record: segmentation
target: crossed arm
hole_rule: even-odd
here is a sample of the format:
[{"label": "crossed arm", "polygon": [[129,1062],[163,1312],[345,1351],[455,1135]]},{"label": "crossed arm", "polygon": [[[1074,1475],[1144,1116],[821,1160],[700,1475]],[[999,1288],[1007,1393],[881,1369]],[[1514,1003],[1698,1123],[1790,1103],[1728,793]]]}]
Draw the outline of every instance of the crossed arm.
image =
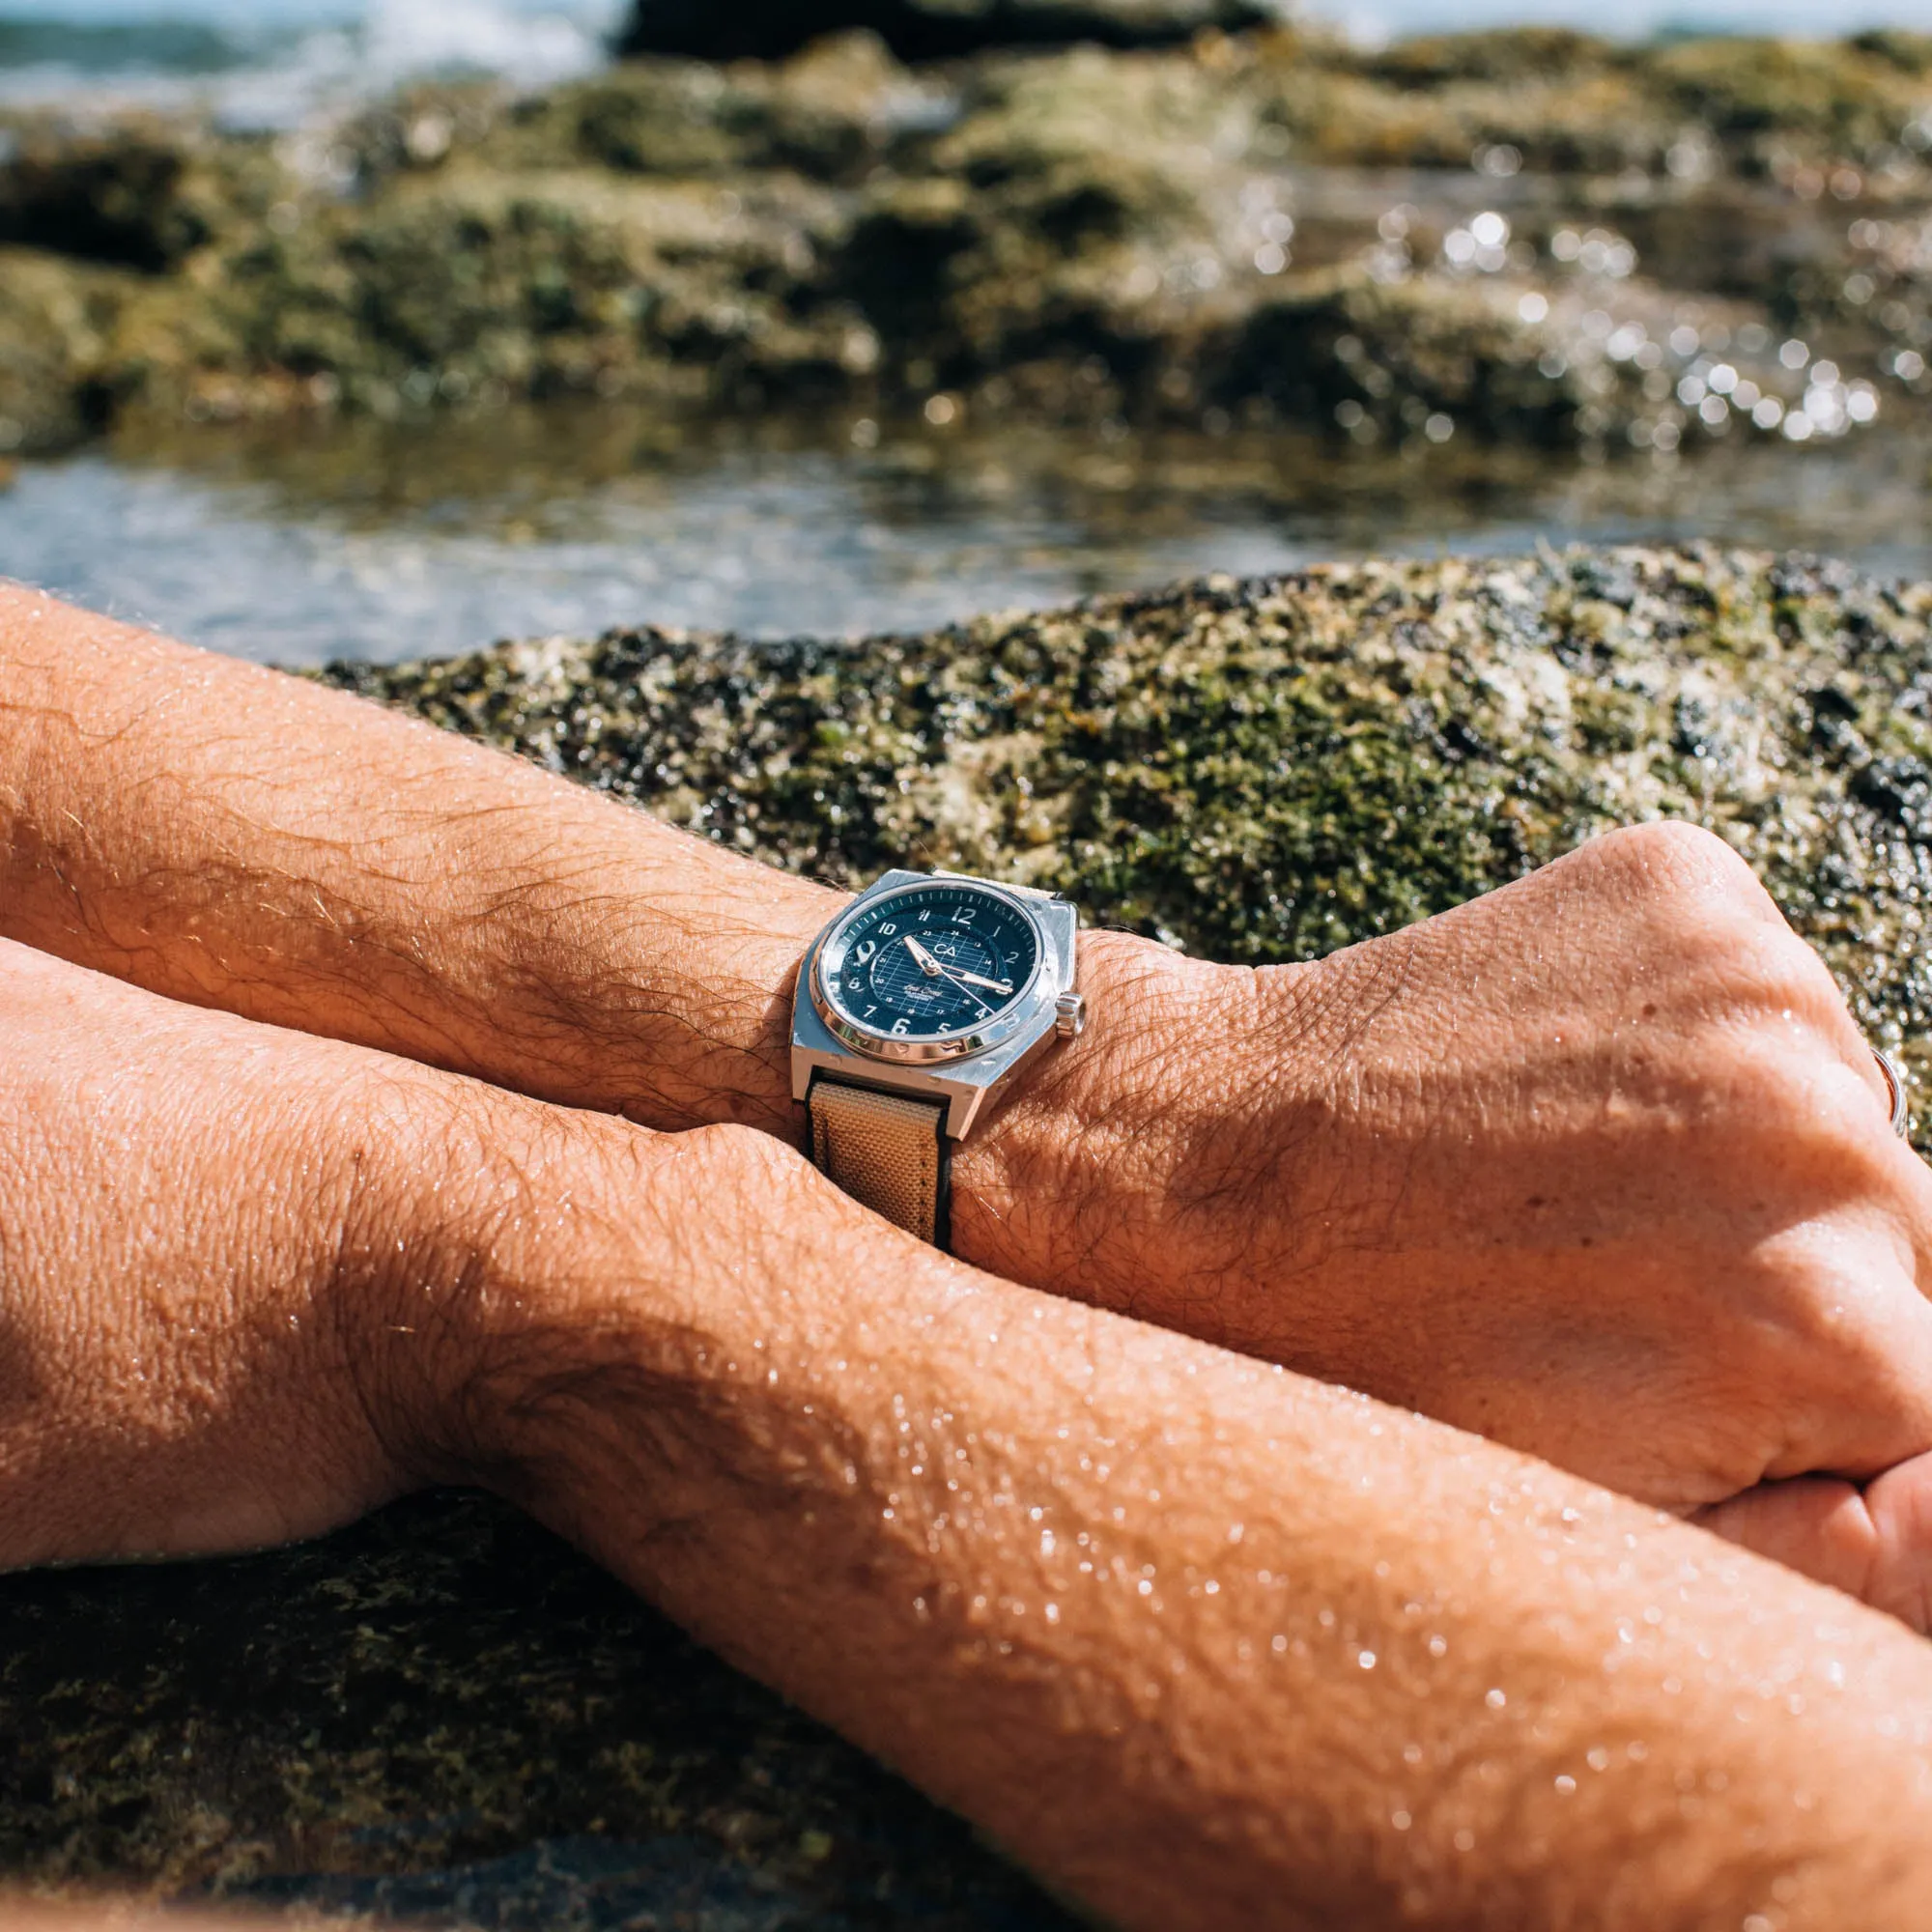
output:
[{"label": "crossed arm", "polygon": [[790,1152],[782,1030],[791,965],[834,901],[502,760],[300,685],[166,646],[15,592],[0,608],[0,898],[7,1035],[0,1066],[0,1251],[10,1334],[0,1376],[0,1555],[13,1562],[227,1548],[317,1531],[425,1479],[488,1480],[568,1531],[709,1640],[958,1805],[1052,1880],[1126,1925],[1617,1922],[1910,1923],[1923,1879],[1932,1664],[1898,1628],[1719,1544],[1474,1438],[1106,1311],[1120,1308],[1468,1422],[1681,1511],[1703,1505],[1908,1615],[1920,1609],[1916,1456],[1927,1447],[1924,1177],[1886,1136],[1883,1100],[1830,982],[1719,849],[1675,836],[1630,838],[1387,946],[1280,975],[1232,975],[1103,935],[1088,948],[1096,1034],[1006,1111],[961,1162],[960,1263],[938,1258],[842,1201]]}]

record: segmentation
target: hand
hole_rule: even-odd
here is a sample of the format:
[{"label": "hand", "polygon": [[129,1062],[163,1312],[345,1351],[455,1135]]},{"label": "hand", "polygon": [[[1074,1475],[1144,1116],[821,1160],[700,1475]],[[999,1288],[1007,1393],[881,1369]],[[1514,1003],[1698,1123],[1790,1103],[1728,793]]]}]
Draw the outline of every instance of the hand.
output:
[{"label": "hand", "polygon": [[1688,1530],[1487,1444],[1190,1342],[975,1274],[863,1212],[767,1135],[726,1127],[668,1138],[543,1105],[362,1050],[183,1008],[0,942],[0,1562],[189,1553],[313,1533],[421,1480],[485,1480],[564,1528],[709,1643],[879,1753],[1123,1932],[1215,1932],[1226,1926],[1745,1922],[1774,1909],[1787,1928],[1916,1926],[1932,1864],[1921,1760],[1932,1739],[1932,1660],[1896,1627]]},{"label": "hand", "polygon": [[[1609,836],[1527,879],[1406,932],[1301,968],[1244,973],[1103,945],[1091,1000],[1096,1020],[1080,1053],[1052,1061],[990,1134],[962,1152],[956,1224],[986,1264],[1368,1391],[1520,1446],[1645,1499],[1687,1512],[1776,1479],[1818,1473],[1871,1478],[1932,1446],[1932,1315],[1919,1289],[1932,1259],[1932,1177],[1889,1128],[1886,1086],[1831,979],[1729,849],[1704,833],[1666,824]],[[1903,1475],[1885,1491],[1895,1585],[1880,1597],[1916,1606],[1932,1546]],[[1842,1580],[1848,1565],[1810,1537],[1779,1532],[1779,1553]],[[1726,1527],[1799,1506],[1759,1498]]]}]

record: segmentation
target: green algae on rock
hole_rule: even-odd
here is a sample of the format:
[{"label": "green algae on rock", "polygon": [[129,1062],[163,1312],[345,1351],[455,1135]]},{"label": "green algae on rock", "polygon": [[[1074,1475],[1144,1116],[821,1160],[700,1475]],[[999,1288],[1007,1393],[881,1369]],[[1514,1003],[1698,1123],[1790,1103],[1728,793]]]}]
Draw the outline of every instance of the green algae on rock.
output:
[{"label": "green algae on rock", "polygon": [[47,1893],[123,1891],[350,1918],[521,1932],[618,1932],[642,1925],[702,1924],[711,1932],[1070,1932],[1071,1921],[953,1820],[859,1752],[709,1656],[594,1566],[500,1503],[448,1493],[412,1500],[322,1543],[281,1552],[198,1564],[0,1578],[0,1869],[10,1884]]},{"label": "green algae on rock", "polygon": [[1886,585],[1835,565],[1691,547],[1463,562],[1343,564],[1255,582],[1219,581],[901,638],[771,645],[652,630],[502,645],[472,657],[393,668],[337,667],[332,680],[525,755],[772,862],[853,886],[892,864],[956,866],[1064,890],[1093,916],[1238,962],[1300,959],[1391,929],[1502,884],[1611,825],[1670,814],[1709,825],[1739,848],[1845,984],[1862,1019],[1932,1082],[1932,960],[1924,943],[1932,871],[1932,584]]},{"label": "green algae on rock", "polygon": [[116,325],[120,292],[111,275],[40,256],[16,254],[0,247],[0,458],[41,454],[70,446],[98,427],[106,409],[98,382],[105,335]]}]

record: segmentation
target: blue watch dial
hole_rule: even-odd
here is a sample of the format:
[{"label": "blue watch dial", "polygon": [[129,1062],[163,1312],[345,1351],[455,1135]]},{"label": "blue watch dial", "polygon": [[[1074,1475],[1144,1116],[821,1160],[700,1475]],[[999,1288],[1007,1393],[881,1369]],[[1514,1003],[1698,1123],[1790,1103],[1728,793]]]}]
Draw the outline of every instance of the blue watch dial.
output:
[{"label": "blue watch dial", "polygon": [[827,999],[845,1020],[868,1034],[904,1040],[928,1041],[973,1033],[996,1020],[1024,996],[1040,962],[1040,942],[1035,923],[1011,901],[969,882],[936,881],[891,894],[858,910],[828,940],[822,964],[822,982]]}]

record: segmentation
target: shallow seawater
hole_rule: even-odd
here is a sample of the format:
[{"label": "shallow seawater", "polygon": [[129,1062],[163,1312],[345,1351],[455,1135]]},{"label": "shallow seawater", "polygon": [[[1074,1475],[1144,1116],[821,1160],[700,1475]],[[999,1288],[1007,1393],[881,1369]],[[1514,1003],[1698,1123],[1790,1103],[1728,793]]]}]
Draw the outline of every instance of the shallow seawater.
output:
[{"label": "shallow seawater", "polygon": [[578,405],[417,422],[150,431],[60,462],[25,466],[0,499],[0,571],[224,651],[291,664],[454,652],[500,638],[653,621],[768,637],[920,629],[972,615],[1214,572],[1262,574],[1334,555],[1521,551],[1540,543],[1701,537],[1834,554],[1885,574],[1932,576],[1932,435],[1882,428],[1804,450],[1764,441],[1662,459],[1458,446],[1392,454],[1295,432],[1118,434],[878,425],[847,416],[700,426]]}]

